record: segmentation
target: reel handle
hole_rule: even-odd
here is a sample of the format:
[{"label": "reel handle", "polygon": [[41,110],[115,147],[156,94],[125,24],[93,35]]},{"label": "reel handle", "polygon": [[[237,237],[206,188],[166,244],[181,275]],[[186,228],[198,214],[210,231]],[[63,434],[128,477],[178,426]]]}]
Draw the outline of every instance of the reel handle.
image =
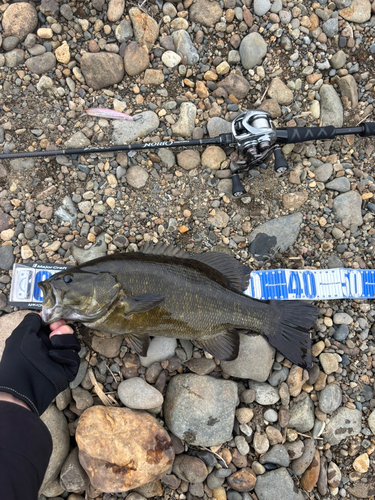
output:
[{"label": "reel handle", "polygon": [[243,186],[239,177],[239,174],[235,172],[235,173],[232,174],[232,193],[234,197],[241,197],[245,192],[245,190]]},{"label": "reel handle", "polygon": [[275,172],[280,173],[284,173],[288,168],[288,164],[286,160],[280,147],[281,146],[277,146],[274,150],[274,160],[275,158],[274,164],[274,168]]}]

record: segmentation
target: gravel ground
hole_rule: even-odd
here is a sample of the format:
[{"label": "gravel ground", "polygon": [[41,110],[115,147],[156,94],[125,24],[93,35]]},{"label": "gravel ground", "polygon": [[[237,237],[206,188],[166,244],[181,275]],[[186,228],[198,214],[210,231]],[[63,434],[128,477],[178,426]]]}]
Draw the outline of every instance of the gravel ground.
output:
[{"label": "gravel ground", "polygon": [[[56,449],[63,450],[42,486],[40,498],[88,498],[141,500],[154,497],[182,499],[215,498],[219,500],[369,498],[375,495],[375,465],[374,306],[370,300],[343,300],[317,303],[320,315],[312,332],[314,364],[309,372],[292,365],[258,336],[243,336],[238,360],[222,364],[191,344],[170,339],[153,339],[147,359],[136,356],[120,338],[101,338],[81,327],[81,369],[76,379],[43,416],[54,435]],[[230,131],[230,122],[245,109],[269,110],[277,127],[318,125],[351,126],[374,119],[375,4],[367,0],[342,0],[298,3],[284,0],[244,0],[125,3],[121,0],[75,2],[44,0],[39,3],[3,3],[0,7],[0,152],[29,151],[211,137]],[[0,162],[0,323],[10,331],[19,318],[7,304],[13,263],[34,261],[73,264],[118,251],[138,251],[145,242],[163,240],[195,253],[220,248],[255,269],[280,268],[335,268],[373,269],[374,235],[374,140],[347,135],[334,140],[284,146],[283,150],[291,169],[285,177],[276,177],[273,168],[254,170],[244,180],[246,194],[240,199],[232,198],[229,164],[237,155],[217,147],[171,150],[153,148],[146,152],[22,159]],[[115,489],[113,471],[101,481],[85,474],[86,458],[96,456],[98,443],[85,443],[82,413],[104,404],[148,411],[154,421],[136,421],[139,428],[149,428],[150,438],[157,432],[152,425],[163,425],[171,436],[176,458],[172,467],[158,471],[158,480],[137,488],[152,477],[146,466],[140,482]],[[135,122],[119,122],[87,116],[81,112],[89,107],[103,107],[143,117]],[[118,448],[112,432],[104,433],[101,453]],[[124,457],[102,458],[120,464]]]}]

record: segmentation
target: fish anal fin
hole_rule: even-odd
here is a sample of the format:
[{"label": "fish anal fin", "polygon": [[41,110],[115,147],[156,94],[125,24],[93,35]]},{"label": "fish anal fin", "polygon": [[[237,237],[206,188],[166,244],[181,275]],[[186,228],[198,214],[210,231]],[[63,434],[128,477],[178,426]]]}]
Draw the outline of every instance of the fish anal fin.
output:
[{"label": "fish anal fin", "polygon": [[124,303],[126,310],[126,314],[130,314],[137,313],[146,312],[156,307],[161,305],[164,301],[166,297],[156,294],[145,293],[145,294],[136,295],[127,297],[124,301]]},{"label": "fish anal fin", "polygon": [[226,361],[230,361],[236,359],[238,355],[239,349],[239,335],[236,330],[232,330],[228,331],[226,330],[221,333],[213,337],[197,341],[194,342],[212,355],[219,360]]},{"label": "fish anal fin", "polygon": [[132,333],[128,334],[125,334],[125,338],[130,348],[132,348],[135,352],[141,356],[146,357],[150,341],[149,335],[147,334],[141,334]]},{"label": "fish anal fin", "polygon": [[164,242],[159,241],[156,245],[151,242],[146,243],[142,248],[141,252],[145,254],[161,255],[175,257],[185,258],[189,258],[189,254],[183,250],[174,245],[170,244],[162,243]]},{"label": "fish anal fin", "polygon": [[204,253],[192,256],[191,259],[201,262],[211,267],[225,276],[230,282],[235,289],[241,292],[245,291],[248,288],[250,276],[250,268],[245,266],[233,257],[227,254],[216,252],[206,252]]}]

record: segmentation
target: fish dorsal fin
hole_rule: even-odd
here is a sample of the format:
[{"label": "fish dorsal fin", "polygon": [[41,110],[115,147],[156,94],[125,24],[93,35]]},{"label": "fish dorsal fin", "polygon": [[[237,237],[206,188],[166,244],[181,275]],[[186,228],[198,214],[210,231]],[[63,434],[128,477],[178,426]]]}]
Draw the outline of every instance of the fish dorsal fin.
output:
[{"label": "fish dorsal fin", "polygon": [[218,335],[214,337],[209,338],[198,341],[194,342],[212,355],[219,360],[226,361],[230,361],[236,359],[238,355],[239,349],[239,335],[237,331],[233,330],[227,331],[225,330]]},{"label": "fish dorsal fin", "polygon": [[167,244],[160,241],[155,245],[153,242],[148,242],[142,247],[141,252],[145,254],[161,255],[175,257],[185,258],[189,258],[189,254],[183,250],[171,244]]},{"label": "fish dorsal fin", "polygon": [[235,289],[241,292],[245,291],[248,288],[250,276],[250,269],[231,256],[223,253],[215,252],[207,252],[200,254],[189,257],[192,259],[203,263],[211,267],[224,275]]},{"label": "fish dorsal fin", "polygon": [[132,333],[124,335],[127,343],[128,343],[129,347],[131,347],[135,352],[141,356],[146,357],[150,341],[149,335],[147,334],[141,334]]}]

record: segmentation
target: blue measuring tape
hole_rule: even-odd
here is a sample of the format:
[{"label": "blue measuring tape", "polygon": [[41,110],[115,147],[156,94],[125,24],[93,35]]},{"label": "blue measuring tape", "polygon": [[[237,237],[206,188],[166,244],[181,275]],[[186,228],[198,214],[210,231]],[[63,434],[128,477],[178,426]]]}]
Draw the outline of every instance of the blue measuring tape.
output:
[{"label": "blue measuring tape", "polygon": [[249,286],[244,293],[250,297],[262,300],[320,300],[351,299],[371,299],[375,298],[375,270],[363,270],[340,268],[330,269],[311,270],[307,269],[299,270],[284,269],[257,271],[251,272]]}]

